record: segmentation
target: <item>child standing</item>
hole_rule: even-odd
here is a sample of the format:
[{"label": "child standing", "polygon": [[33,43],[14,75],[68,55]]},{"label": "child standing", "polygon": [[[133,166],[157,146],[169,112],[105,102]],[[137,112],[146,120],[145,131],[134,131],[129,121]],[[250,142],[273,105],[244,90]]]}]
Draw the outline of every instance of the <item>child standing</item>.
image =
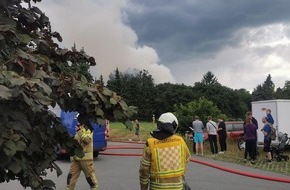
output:
[{"label": "child standing", "polygon": [[135,121],[136,125],[135,128],[135,132],[132,137],[133,138],[129,139],[129,141],[133,141],[131,140],[135,138],[133,137],[137,137],[139,141],[139,143],[142,143],[142,141],[140,137],[140,126],[137,118]]}]

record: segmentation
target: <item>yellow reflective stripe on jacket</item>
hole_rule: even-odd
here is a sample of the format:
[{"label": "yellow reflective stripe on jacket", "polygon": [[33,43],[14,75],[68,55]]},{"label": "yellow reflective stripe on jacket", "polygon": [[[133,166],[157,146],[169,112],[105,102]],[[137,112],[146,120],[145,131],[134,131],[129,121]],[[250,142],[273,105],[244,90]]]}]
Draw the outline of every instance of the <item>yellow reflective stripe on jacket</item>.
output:
[{"label": "yellow reflective stripe on jacket", "polygon": [[187,146],[181,136],[173,135],[163,140],[158,140],[154,138],[148,138],[148,142],[151,154],[152,154],[151,161],[151,165],[150,178],[165,178],[178,177],[184,175],[185,171],[186,164],[190,156],[189,150],[188,150]]},{"label": "yellow reflective stripe on jacket", "polygon": [[140,162],[139,175],[139,179],[141,190],[146,190],[148,189],[150,173],[151,156],[149,147],[145,144],[143,152],[143,154],[142,158]]},{"label": "yellow reflective stripe on jacket", "polygon": [[167,190],[171,189],[178,190],[183,190],[183,181],[181,180],[177,183],[178,182],[172,183],[166,182],[168,183],[162,182],[150,182],[150,190]]}]

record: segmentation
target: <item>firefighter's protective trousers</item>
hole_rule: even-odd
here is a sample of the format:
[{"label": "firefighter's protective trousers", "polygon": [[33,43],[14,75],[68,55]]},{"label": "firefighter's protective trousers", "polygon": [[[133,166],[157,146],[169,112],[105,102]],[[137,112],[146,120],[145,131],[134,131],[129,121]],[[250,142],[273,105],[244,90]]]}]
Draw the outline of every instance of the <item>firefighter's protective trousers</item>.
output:
[{"label": "firefighter's protective trousers", "polygon": [[72,160],[72,161],[69,173],[67,179],[67,190],[74,190],[77,180],[81,172],[82,171],[83,171],[87,181],[91,188],[91,190],[98,190],[98,185],[97,178],[95,174],[94,164],[92,160]]},{"label": "firefighter's protective trousers", "polygon": [[83,171],[87,181],[90,186],[91,190],[98,190],[98,185],[97,178],[95,172],[93,157],[93,134],[88,128],[87,130],[83,127],[81,127],[81,130],[78,130],[76,136],[75,134],[75,138],[80,144],[83,148],[84,156],[81,158],[75,156],[71,158],[71,165],[69,173],[67,177],[67,186],[66,190],[74,190],[77,180],[81,172],[82,171]]}]

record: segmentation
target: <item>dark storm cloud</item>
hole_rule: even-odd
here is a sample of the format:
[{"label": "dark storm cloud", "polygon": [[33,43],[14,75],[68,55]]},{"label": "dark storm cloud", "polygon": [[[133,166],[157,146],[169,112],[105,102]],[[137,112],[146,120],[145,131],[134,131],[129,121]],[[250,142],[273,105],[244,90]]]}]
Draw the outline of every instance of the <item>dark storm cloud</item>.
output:
[{"label": "dark storm cloud", "polygon": [[160,57],[161,62],[165,62],[169,63],[178,60],[184,60],[193,57],[207,56],[215,52],[225,46],[235,46],[239,44],[239,37],[234,36],[235,32],[243,28],[257,27],[278,22],[289,22],[290,16],[290,1],[284,0],[193,0],[132,0],[129,7],[126,11],[128,15],[128,22],[136,32],[139,38],[138,43],[149,45],[156,49]]},{"label": "dark storm cloud", "polygon": [[267,75],[271,74],[275,87],[282,87],[289,78],[290,62],[290,10],[290,0],[141,0],[88,0],[80,2],[79,0],[52,0],[41,2],[41,6],[52,21],[53,30],[60,32],[64,40],[62,44],[66,47],[71,47],[72,44],[77,44],[77,47],[85,47],[86,52],[98,59],[98,64],[91,69],[92,75],[97,78],[102,74],[105,78],[118,67],[121,72],[134,69],[147,70],[153,77],[156,84],[165,82],[180,83],[191,85],[200,81],[205,73],[212,71],[217,77],[221,84],[236,89],[244,88],[248,90],[252,90],[266,79]]}]

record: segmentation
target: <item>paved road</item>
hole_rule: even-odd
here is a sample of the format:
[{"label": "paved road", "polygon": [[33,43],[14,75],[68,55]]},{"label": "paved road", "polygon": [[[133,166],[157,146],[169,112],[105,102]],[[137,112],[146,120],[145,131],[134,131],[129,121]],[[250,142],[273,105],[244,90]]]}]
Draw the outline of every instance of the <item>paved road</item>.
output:
[{"label": "paved road", "polygon": [[[242,176],[226,172],[199,164],[190,162],[187,167],[186,178],[192,189],[205,190],[210,190],[214,189],[219,190],[243,190],[247,189],[260,190],[290,190],[290,183],[281,183]],[[140,156],[130,156],[132,157],[118,156],[100,155],[95,161],[95,165],[99,182],[100,190],[139,190],[138,173]],[[290,178],[289,176],[282,175],[271,172],[267,172],[243,166],[221,162],[209,159],[205,160],[207,161],[234,169],[263,175],[287,178]],[[56,183],[56,190],[65,190],[66,176],[70,165],[70,161],[57,161],[57,162],[64,174],[57,178],[55,173],[51,173],[47,176]],[[8,184],[0,184],[0,190],[21,190],[23,189],[17,182],[12,182]],[[82,173],[76,186],[76,190],[88,190],[89,187]],[[108,150],[105,152],[130,153],[140,153],[143,151],[137,149],[127,150],[121,149],[123,150]],[[118,143],[110,143],[109,146],[121,145]],[[141,146],[135,144],[132,146]],[[197,158],[204,160],[206,158]],[[122,145],[126,146],[129,144],[124,144]]]}]

